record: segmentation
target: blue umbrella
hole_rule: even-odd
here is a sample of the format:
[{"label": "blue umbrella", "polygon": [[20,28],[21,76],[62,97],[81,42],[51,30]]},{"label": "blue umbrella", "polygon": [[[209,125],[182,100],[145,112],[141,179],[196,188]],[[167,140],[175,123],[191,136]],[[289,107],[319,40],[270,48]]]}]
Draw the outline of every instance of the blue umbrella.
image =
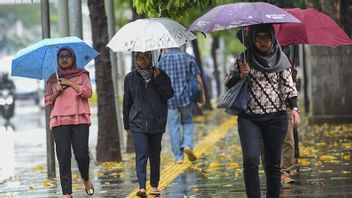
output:
[{"label": "blue umbrella", "polygon": [[61,38],[55,38],[45,39],[35,44],[21,50],[16,54],[12,61],[11,75],[38,79],[47,79],[52,74],[56,72],[58,67],[57,60],[57,54],[59,49],[63,47],[70,47],[74,51],[76,58],[76,67],[82,68],[96,56],[99,54],[91,47],[83,41],[77,37],[63,37]]}]

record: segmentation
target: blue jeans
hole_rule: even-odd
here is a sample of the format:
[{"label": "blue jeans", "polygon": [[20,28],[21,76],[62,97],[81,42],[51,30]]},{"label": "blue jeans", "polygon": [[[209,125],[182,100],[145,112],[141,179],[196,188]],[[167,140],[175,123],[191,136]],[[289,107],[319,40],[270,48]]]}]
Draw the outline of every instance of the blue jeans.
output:
[{"label": "blue jeans", "polygon": [[250,198],[260,198],[260,186],[258,169],[260,158],[262,143],[264,150],[264,167],[266,178],[266,197],[271,198],[279,198],[281,187],[280,174],[281,152],[284,139],[287,131],[288,123],[286,110],[281,112],[264,114],[265,115],[239,115],[238,120],[238,128],[241,144],[243,156],[243,161],[244,175],[247,197]]},{"label": "blue jeans", "polygon": [[150,171],[150,185],[153,187],[158,187],[160,176],[160,163],[161,141],[163,133],[159,133],[149,134],[138,132],[132,132],[133,137],[136,156],[136,169],[137,177],[140,189],[142,188],[146,189],[146,168],[148,159],[149,159]]},{"label": "blue jeans", "polygon": [[192,111],[191,104],[189,104],[189,105],[175,109],[169,109],[168,111],[167,126],[168,132],[170,136],[171,148],[174,154],[174,158],[176,161],[181,160],[183,160],[183,149],[184,147],[188,147],[192,149],[194,145],[193,142],[194,133],[193,128]]}]

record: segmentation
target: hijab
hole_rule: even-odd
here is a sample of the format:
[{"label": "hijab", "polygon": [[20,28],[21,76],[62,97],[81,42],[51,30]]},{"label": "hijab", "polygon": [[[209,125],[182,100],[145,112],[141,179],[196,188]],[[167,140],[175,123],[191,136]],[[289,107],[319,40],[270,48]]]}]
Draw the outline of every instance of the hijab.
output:
[{"label": "hijab", "polygon": [[[251,26],[249,30],[249,48],[247,53],[245,53],[249,55],[249,62],[250,66],[259,71],[264,72],[272,73],[281,71],[291,67],[291,65],[287,57],[282,50],[276,39],[274,27],[270,24],[261,24],[259,25]],[[266,52],[261,52],[255,45],[255,37],[258,32],[263,32],[268,33],[271,37],[272,47]]]},{"label": "hijab", "polygon": [[[74,51],[69,47],[63,47],[59,49],[57,53],[57,63],[58,67],[57,69],[58,77],[61,78],[69,79],[74,77],[79,76],[83,73],[85,73],[89,74],[89,72],[87,70],[79,68],[76,67],[76,57]],[[59,55],[62,50],[66,50],[69,51],[73,59],[73,64],[71,68],[63,69],[59,66],[59,59],[58,61]],[[52,83],[57,82],[57,79],[56,72],[49,77],[48,82]]]},{"label": "hijab", "polygon": [[[135,65],[137,65],[136,69],[141,75],[145,81],[145,82],[149,82],[153,77],[153,68],[150,64],[146,69],[142,69],[138,64]],[[143,53],[147,53],[150,58],[151,59],[152,55],[150,51],[146,52]],[[136,52],[135,55],[135,59],[137,58],[137,54],[141,52]],[[152,59],[151,61],[150,59],[150,63],[152,63]],[[134,61],[137,62],[137,60]]]}]

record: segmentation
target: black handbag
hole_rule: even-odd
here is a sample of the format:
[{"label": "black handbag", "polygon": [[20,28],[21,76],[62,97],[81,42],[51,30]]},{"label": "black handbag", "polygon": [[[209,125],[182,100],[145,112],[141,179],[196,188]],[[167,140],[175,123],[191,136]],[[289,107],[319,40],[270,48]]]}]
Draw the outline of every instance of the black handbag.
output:
[{"label": "black handbag", "polygon": [[245,79],[241,79],[235,83],[235,85],[228,90],[221,96],[218,98],[217,103],[217,108],[225,108],[227,113],[231,114],[232,115],[237,115],[246,111],[247,111],[248,105],[249,96],[248,93],[248,85],[246,77]]}]

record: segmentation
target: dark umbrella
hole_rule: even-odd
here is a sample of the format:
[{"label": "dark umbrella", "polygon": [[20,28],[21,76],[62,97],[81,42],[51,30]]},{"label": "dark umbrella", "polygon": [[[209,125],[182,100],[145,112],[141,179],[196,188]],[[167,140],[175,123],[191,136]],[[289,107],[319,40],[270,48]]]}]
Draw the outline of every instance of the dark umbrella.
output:
[{"label": "dark umbrella", "polygon": [[285,9],[285,10],[299,19],[303,23],[290,23],[280,24],[274,25],[275,27],[279,43],[283,46],[293,44],[307,44],[320,45],[334,47],[342,45],[348,45],[352,44],[352,41],[342,29],[328,16],[323,13],[311,8],[305,10],[297,8],[292,9]]}]

